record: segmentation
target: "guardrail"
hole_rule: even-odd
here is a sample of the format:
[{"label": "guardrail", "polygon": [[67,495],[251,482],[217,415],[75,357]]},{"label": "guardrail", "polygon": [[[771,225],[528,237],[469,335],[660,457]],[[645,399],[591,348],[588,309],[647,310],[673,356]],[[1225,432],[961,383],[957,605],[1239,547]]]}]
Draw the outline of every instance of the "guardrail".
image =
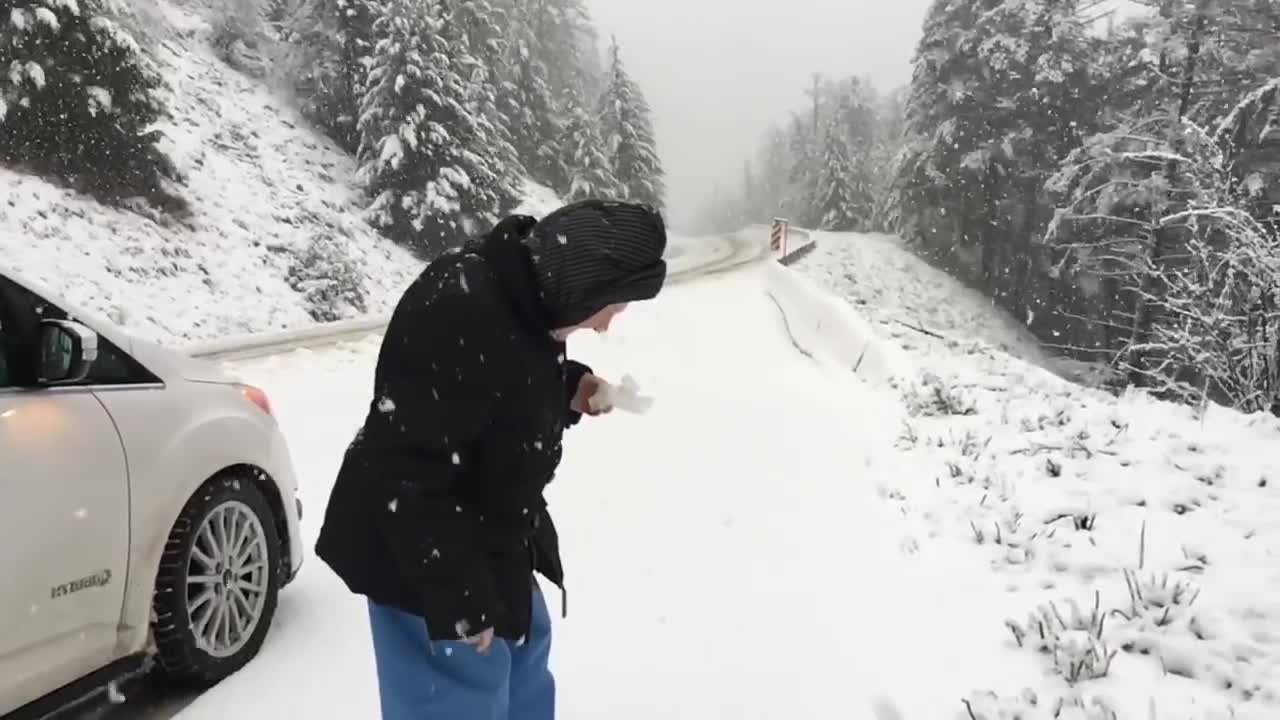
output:
[{"label": "guardrail", "polygon": [[[298,349],[322,347],[360,340],[381,333],[390,320],[389,313],[364,316],[301,328],[231,336],[190,344],[185,351],[189,356],[214,361],[244,360],[268,356]],[[706,275],[722,273],[775,256],[782,265],[789,265],[813,250],[816,245],[809,230],[788,227],[788,237],[790,241],[800,240],[805,241],[798,248],[788,244],[786,255],[778,255],[769,248],[769,226],[759,224],[724,236],[723,251],[676,269],[669,274],[668,283],[675,284]]]},{"label": "guardrail", "polygon": [[190,356],[208,360],[241,360],[267,356],[298,349],[327,346],[358,340],[380,333],[390,321],[390,314],[382,315],[370,315],[295,329],[230,336],[190,345],[186,351]]},{"label": "guardrail", "polygon": [[[779,263],[785,266],[789,266],[812,252],[817,246],[815,241],[810,241],[796,249],[791,251],[779,258]],[[807,231],[798,231],[803,233],[807,240],[811,236]]]}]

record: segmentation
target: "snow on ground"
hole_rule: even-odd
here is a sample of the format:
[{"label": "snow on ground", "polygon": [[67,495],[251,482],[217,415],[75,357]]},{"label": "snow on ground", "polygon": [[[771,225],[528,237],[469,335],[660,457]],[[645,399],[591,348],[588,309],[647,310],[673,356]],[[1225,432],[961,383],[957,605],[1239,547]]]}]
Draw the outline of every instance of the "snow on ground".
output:
[{"label": "snow on ground", "polygon": [[[966,557],[974,572],[1000,579],[1005,596],[974,614],[973,621],[1014,648],[1022,635],[1022,659],[1045,674],[1029,685],[992,667],[975,690],[994,690],[1025,715],[996,715],[992,697],[972,697],[976,720],[1010,717],[1049,718],[1058,699],[1073,695],[1066,678],[1077,679],[1080,699],[1099,698],[1114,711],[1069,717],[1168,720],[1280,717],[1280,455],[1280,420],[1268,415],[1247,416],[1215,407],[1202,414],[1134,393],[1119,398],[1069,383],[993,347],[1005,347],[1031,362],[1042,362],[1002,313],[982,312],[973,295],[881,236],[819,236],[820,249],[797,266],[824,281],[882,324],[883,339],[905,350],[904,376],[893,384],[910,418],[899,424],[898,450],[921,470],[882,478],[881,493],[899,508],[907,527],[901,544],[923,556]],[[895,320],[918,321],[948,338],[941,340],[903,328]],[[1034,713],[1012,697],[1031,687],[1041,708]]]},{"label": "snow on ground", "polygon": [[[973,659],[1000,655],[1002,639],[972,618],[971,610],[998,596],[1000,587],[962,561],[940,569],[902,555],[896,509],[877,500],[875,491],[903,468],[891,448],[899,409],[893,397],[873,390],[849,373],[805,358],[792,346],[758,267],[673,286],[655,302],[633,306],[608,336],[571,339],[572,353],[609,378],[631,373],[657,403],[648,415],[588,419],[568,433],[565,462],[548,495],[562,535],[573,612],[557,623],[552,662],[558,675],[562,718],[773,719],[870,717],[872,697],[889,696],[908,718],[952,718],[960,696],[989,676],[989,665]],[[239,716],[329,718],[370,717],[376,712],[376,689],[364,606],[313,556],[281,600],[278,622],[255,663],[203,696],[181,716],[185,720]],[[309,554],[341,454],[368,407],[376,339],[327,351],[303,351],[237,365],[237,372],[268,389],[296,458],[308,511],[304,524]],[[1000,676],[1029,682],[1033,676],[1011,663]],[[548,593],[555,612],[559,594]]]}]

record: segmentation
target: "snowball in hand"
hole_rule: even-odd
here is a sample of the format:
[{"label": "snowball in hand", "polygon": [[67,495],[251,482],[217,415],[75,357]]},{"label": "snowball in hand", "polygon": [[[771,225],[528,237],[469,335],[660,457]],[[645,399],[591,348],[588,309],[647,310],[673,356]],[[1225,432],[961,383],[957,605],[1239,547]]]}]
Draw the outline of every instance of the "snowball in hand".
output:
[{"label": "snowball in hand", "polygon": [[614,385],[602,379],[597,390],[588,400],[589,405],[593,411],[601,411],[608,408],[617,408],[633,413],[642,414],[648,411],[653,403],[653,398],[639,394],[637,382],[629,375],[625,375],[620,385]]}]

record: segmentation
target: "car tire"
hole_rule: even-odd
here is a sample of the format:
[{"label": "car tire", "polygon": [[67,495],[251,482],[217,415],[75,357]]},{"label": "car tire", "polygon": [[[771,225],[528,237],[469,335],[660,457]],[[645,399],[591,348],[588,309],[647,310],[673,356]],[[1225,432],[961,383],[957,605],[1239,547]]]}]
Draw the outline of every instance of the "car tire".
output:
[{"label": "car tire", "polygon": [[254,480],[233,473],[210,479],[188,500],[171,531],[161,559],[153,603],[153,627],[159,670],[172,681],[203,686],[215,684],[243,667],[258,653],[268,632],[276,610],[281,582],[281,550],[277,528],[269,503]]}]

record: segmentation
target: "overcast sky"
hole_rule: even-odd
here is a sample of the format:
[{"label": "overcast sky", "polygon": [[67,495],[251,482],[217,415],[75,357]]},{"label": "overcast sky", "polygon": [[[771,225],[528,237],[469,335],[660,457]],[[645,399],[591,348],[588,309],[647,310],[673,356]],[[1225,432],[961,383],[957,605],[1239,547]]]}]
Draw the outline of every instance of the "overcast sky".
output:
[{"label": "overcast sky", "polygon": [[835,77],[849,75],[869,76],[882,90],[909,81],[911,56],[930,0],[586,0],[607,45],[610,34],[617,35],[628,71],[640,83],[653,109],[660,151],[668,177],[668,212],[672,226],[679,227],[717,180],[741,177],[742,161],[753,152],[766,127],[804,102],[803,91],[814,71]]}]

